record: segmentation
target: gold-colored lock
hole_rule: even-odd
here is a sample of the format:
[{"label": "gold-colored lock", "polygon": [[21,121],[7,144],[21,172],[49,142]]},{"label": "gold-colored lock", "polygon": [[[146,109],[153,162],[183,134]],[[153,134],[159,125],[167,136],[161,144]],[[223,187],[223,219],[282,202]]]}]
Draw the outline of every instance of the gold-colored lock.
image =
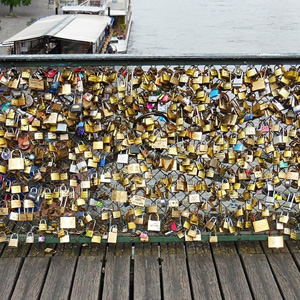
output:
[{"label": "gold-colored lock", "polygon": [[271,248],[282,248],[284,247],[284,243],[283,236],[268,236],[268,247]]},{"label": "gold-colored lock", "polygon": [[255,233],[259,232],[266,231],[270,230],[268,220],[266,219],[261,219],[263,220],[255,221],[254,220],[253,225]]}]

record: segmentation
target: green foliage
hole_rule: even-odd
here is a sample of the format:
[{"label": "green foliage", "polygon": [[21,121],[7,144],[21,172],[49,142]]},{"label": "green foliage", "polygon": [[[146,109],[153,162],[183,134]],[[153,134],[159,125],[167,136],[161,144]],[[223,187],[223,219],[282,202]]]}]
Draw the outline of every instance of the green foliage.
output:
[{"label": "green foliage", "polygon": [[1,3],[5,5],[10,5],[8,6],[12,5],[14,7],[23,5],[27,5],[31,4],[31,0],[0,0]]},{"label": "green foliage", "polygon": [[29,5],[31,4],[31,0],[0,0],[0,4],[1,3],[10,7],[10,13],[12,16],[13,12],[13,7],[24,5]]},{"label": "green foliage", "polygon": [[37,19],[36,18],[32,18],[25,24],[28,26],[29,26],[34,23]]},{"label": "green foliage", "polygon": [[126,27],[126,24],[122,23],[124,24],[120,24],[120,27],[121,31],[124,31]]}]

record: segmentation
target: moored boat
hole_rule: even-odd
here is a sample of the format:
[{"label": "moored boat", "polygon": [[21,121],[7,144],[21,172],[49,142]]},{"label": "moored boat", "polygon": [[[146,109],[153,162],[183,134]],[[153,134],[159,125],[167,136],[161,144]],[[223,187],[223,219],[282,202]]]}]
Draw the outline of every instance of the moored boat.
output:
[{"label": "moored boat", "polygon": [[113,30],[112,36],[110,40],[110,44],[113,49],[116,53],[126,53],[127,51],[128,44],[132,23],[132,19],[131,0],[110,0],[107,5],[106,15],[111,16],[114,20],[112,27],[112,32]]}]

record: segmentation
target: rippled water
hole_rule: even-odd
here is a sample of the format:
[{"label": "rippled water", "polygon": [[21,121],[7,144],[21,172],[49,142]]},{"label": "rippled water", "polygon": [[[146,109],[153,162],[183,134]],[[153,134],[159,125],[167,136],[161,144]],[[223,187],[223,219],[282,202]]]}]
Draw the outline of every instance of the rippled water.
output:
[{"label": "rippled water", "polygon": [[299,53],[300,41],[298,37],[300,33],[299,18],[300,1],[294,0],[262,0],[189,0],[185,1],[175,0],[132,0],[133,12],[133,24],[129,44],[128,54],[145,55],[196,55],[218,53],[233,53],[246,54],[269,53]]}]

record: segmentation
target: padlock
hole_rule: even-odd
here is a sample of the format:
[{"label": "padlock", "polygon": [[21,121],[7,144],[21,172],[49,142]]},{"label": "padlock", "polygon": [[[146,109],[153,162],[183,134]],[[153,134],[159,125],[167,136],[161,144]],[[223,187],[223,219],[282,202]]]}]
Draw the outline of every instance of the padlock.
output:
[{"label": "padlock", "polygon": [[197,227],[194,225],[192,225],[189,230],[188,229],[187,235],[193,238],[193,241],[195,237],[196,239],[197,231]]},{"label": "padlock", "polygon": [[117,228],[114,224],[113,226],[111,226],[109,231],[108,234],[107,242],[110,243],[117,243],[117,239],[118,233]]},{"label": "padlock", "polygon": [[[13,150],[9,159],[8,160],[8,170],[12,171],[13,170],[24,170],[25,164],[23,156],[21,151],[20,150]],[[13,157],[13,155],[14,151],[18,151],[19,153],[19,157]]]},{"label": "padlock", "polygon": [[19,238],[17,233],[12,233],[12,234],[9,241],[8,246],[9,247],[13,248],[17,248],[18,246]]},{"label": "padlock", "polygon": [[270,228],[269,229],[269,224],[267,219],[261,219],[263,220],[255,221],[254,220],[253,225],[255,233],[269,230]]},{"label": "padlock", "polygon": [[61,243],[69,243],[70,241],[70,236],[68,232],[69,231],[64,231],[64,235],[60,237],[59,236],[60,242]]},{"label": "padlock", "polygon": [[27,233],[26,236],[26,243],[29,244],[33,244],[35,239],[34,240],[34,236],[33,231],[32,233],[31,231]]},{"label": "padlock", "polygon": [[27,196],[27,199],[32,201],[37,202],[39,199],[39,193],[37,188],[36,187],[32,187],[29,192]]},{"label": "padlock", "polygon": [[100,234],[94,234],[92,238],[91,239],[91,243],[95,243],[100,244],[101,242],[101,238]]},{"label": "padlock", "polygon": [[271,248],[282,248],[284,247],[284,243],[283,236],[268,236],[268,247]]},{"label": "padlock", "polygon": [[156,212],[155,216],[156,214],[156,220],[152,220],[152,216],[155,214],[150,214],[148,221],[147,231],[148,229],[148,231],[152,231],[159,232],[160,230],[161,223],[159,219],[159,216]]},{"label": "padlock", "polygon": [[41,219],[39,223],[39,230],[42,231],[46,231],[47,229],[47,223],[45,219]]},{"label": "padlock", "polygon": [[138,237],[140,237],[140,241],[143,242],[148,242],[149,241],[149,237],[148,232],[144,231],[145,232],[141,232],[140,236]]}]

